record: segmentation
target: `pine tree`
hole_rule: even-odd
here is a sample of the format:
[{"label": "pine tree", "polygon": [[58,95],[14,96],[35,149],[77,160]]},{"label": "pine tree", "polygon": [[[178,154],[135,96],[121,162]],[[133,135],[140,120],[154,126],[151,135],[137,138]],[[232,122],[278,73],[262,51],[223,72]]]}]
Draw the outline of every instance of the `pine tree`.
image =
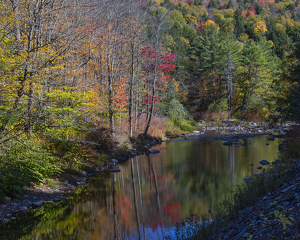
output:
[{"label": "pine tree", "polygon": [[227,5],[226,8],[229,9],[230,9],[234,7],[232,0],[229,0]]},{"label": "pine tree", "polygon": [[221,43],[223,39],[223,34],[218,30],[218,26],[214,24],[210,24],[210,25],[206,27],[203,33],[200,38],[200,46],[199,51],[200,66],[199,71],[206,72],[209,79],[212,85],[213,96],[213,100],[216,101],[217,99],[217,94],[219,86],[217,81],[218,81],[220,74],[220,68],[222,61],[223,55],[221,47]]},{"label": "pine tree", "polygon": [[218,4],[216,0],[211,0],[209,3],[208,8],[218,8]]},{"label": "pine tree", "polygon": [[202,0],[195,0],[194,3],[195,7],[196,6],[202,5]]},{"label": "pine tree", "polygon": [[230,33],[223,40],[221,45],[222,59],[221,61],[222,77],[227,83],[227,92],[228,104],[230,112],[231,114],[232,108],[232,96],[234,89],[233,90],[234,75],[235,75],[234,71],[237,66],[239,66],[240,62],[240,54],[241,46],[234,35]]},{"label": "pine tree", "polygon": [[239,34],[245,33],[245,29],[244,24],[242,13],[242,8],[239,6],[236,10],[234,14],[234,17],[236,21],[235,30],[236,35],[241,35]]},{"label": "pine tree", "polygon": [[285,68],[280,84],[284,83],[284,84],[289,86],[284,88],[276,102],[277,106],[277,110],[281,113],[284,118],[290,120],[300,121],[300,104],[299,106],[300,98],[300,63],[299,65],[300,59],[299,60],[300,52],[300,44],[297,44],[294,51],[287,59],[284,64]]}]

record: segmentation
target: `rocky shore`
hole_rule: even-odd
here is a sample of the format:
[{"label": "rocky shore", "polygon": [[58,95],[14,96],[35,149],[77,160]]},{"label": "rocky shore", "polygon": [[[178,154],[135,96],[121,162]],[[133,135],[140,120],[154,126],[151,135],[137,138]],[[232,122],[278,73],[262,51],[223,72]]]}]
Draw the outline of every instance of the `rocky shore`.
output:
[{"label": "rocky shore", "polygon": [[239,217],[232,221],[223,229],[210,239],[226,239],[230,240],[247,239],[300,239],[300,214],[299,210],[300,202],[300,161],[295,163],[295,167],[290,171],[288,173],[286,181],[273,191],[268,193],[254,205],[239,212]]},{"label": "rocky shore", "polygon": [[[275,169],[264,174],[264,176],[254,176],[254,178],[267,179],[279,180],[279,185],[272,190],[261,197],[252,205],[240,210],[237,217],[235,217],[220,230],[215,234],[210,234],[209,239],[227,240],[250,239],[300,239],[300,153],[300,125],[291,128],[284,137],[284,141],[279,148],[281,151],[281,160],[276,162],[278,168],[287,167],[282,176]],[[264,181],[257,181],[253,186],[254,188],[259,182],[264,184]],[[244,193],[246,198],[247,193]]]},{"label": "rocky shore", "polygon": [[154,145],[161,143],[161,139],[156,139],[149,137],[145,144],[139,144],[134,148],[122,155],[113,154],[111,159],[100,168],[92,168],[88,171],[82,171],[78,174],[63,173],[68,180],[66,181],[60,181],[56,178],[53,179],[51,183],[43,183],[24,190],[25,194],[21,197],[17,198],[13,198],[5,197],[5,201],[0,206],[0,223],[4,223],[12,221],[22,216],[22,214],[27,212],[32,209],[37,209],[47,205],[53,205],[58,203],[71,197],[73,192],[78,186],[87,185],[89,178],[97,174],[103,173],[104,171],[117,172],[121,171],[117,167],[119,162],[123,162],[134,156],[141,155],[158,153],[159,151],[150,148]]}]

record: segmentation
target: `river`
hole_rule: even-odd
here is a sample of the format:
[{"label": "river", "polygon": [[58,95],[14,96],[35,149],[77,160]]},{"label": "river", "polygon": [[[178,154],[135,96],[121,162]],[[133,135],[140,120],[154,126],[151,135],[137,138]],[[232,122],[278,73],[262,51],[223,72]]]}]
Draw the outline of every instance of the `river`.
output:
[{"label": "river", "polygon": [[118,173],[106,173],[100,174],[91,179],[88,185],[82,187],[82,192],[75,198],[57,206],[53,206],[31,212],[16,222],[7,224],[0,229],[0,239],[28,239],[32,240],[57,239],[132,239],[165,239],[175,239],[177,232],[174,224],[178,221],[189,216],[205,214],[217,204],[229,196],[235,185],[243,182],[244,178],[263,171],[258,169],[260,160],[274,161],[277,157],[279,140],[268,141],[266,135],[247,139],[244,146],[224,146],[222,141],[200,143],[197,138],[183,139],[178,139],[152,147],[161,151],[161,153],[147,156],[143,155],[132,158],[117,167],[122,171]]}]

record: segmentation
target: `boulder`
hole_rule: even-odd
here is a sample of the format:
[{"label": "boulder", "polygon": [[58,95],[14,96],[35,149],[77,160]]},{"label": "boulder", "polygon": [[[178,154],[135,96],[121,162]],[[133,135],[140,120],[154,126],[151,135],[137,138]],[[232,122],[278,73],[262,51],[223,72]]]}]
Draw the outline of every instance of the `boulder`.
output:
[{"label": "boulder", "polygon": [[60,199],[62,198],[57,197],[53,198],[53,201],[56,202],[60,202],[62,200]]},{"label": "boulder", "polygon": [[260,167],[257,167],[257,169],[262,169],[261,165]]},{"label": "boulder", "polygon": [[269,161],[265,160],[260,161],[260,164],[263,165],[269,165],[270,164]]},{"label": "boulder", "polygon": [[274,135],[271,136],[267,139],[270,141],[274,141],[275,139]]},{"label": "boulder", "polygon": [[153,154],[160,153],[160,151],[155,149],[148,149],[147,152],[149,154]]},{"label": "boulder", "polygon": [[21,205],[20,210],[24,212],[28,211],[28,208],[26,206],[22,206]]},{"label": "boulder", "polygon": [[5,197],[5,201],[11,201],[11,198],[6,196]]}]

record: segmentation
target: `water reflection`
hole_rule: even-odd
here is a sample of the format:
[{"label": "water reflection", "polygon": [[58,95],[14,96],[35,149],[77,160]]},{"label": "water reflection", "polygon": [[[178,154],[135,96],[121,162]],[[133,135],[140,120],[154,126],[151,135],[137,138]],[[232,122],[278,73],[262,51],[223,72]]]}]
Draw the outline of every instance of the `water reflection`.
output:
[{"label": "water reflection", "polygon": [[[16,224],[12,224],[0,229],[0,239],[106,239],[162,239],[166,236],[175,232],[174,223],[179,220],[191,214],[199,214],[207,213],[209,209],[229,195],[232,187],[244,178],[261,171],[257,169],[262,158],[271,161],[276,159],[278,142],[267,140],[266,136],[262,136],[244,141],[245,146],[224,146],[222,142],[200,143],[196,141],[179,141],[168,143],[164,143],[156,147],[162,153],[148,156],[139,156],[131,159],[124,164],[120,165],[121,172],[101,175],[92,180],[85,192],[81,193],[81,199],[62,206],[49,208],[43,211],[39,211],[24,218]],[[267,141],[271,145],[266,145]],[[253,168],[249,165],[253,163]]]}]

